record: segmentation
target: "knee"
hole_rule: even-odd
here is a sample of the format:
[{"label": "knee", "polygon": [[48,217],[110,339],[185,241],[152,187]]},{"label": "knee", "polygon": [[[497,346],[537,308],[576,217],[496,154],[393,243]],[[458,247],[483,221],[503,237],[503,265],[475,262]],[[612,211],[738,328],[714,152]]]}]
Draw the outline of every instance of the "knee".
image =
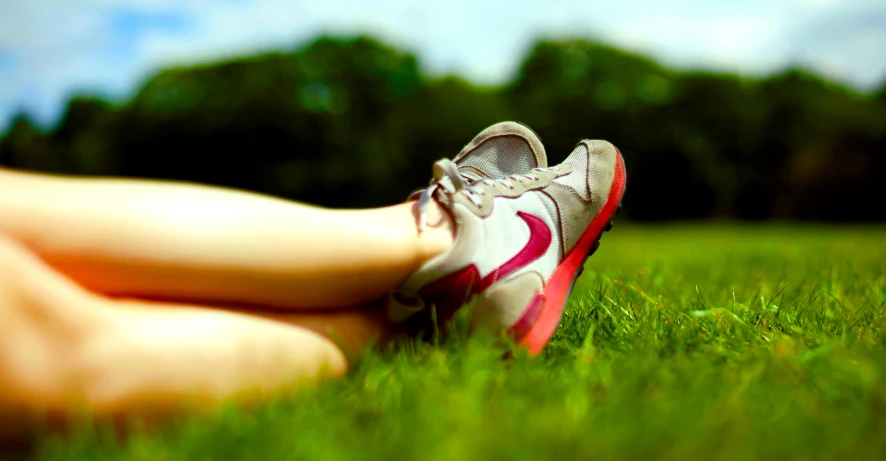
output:
[{"label": "knee", "polygon": [[[30,299],[29,276],[28,272],[33,262],[28,260],[34,257],[28,254],[28,250],[16,241],[0,233],[0,325],[6,326],[3,319],[15,314],[23,315],[26,308],[31,304]],[[3,329],[12,332],[8,327]]]},{"label": "knee", "polygon": [[26,258],[28,250],[15,240],[10,237],[0,233],[0,283],[11,275],[19,272]]},{"label": "knee", "polygon": [[[57,336],[57,329],[47,324],[53,321],[35,322],[24,316],[0,312],[0,322],[9,322],[14,330],[0,338],[0,410],[6,407],[20,408],[31,414],[65,415],[89,406],[89,400],[96,386],[97,366],[89,351],[96,338],[77,334]],[[2,311],[6,306],[0,306]]]},{"label": "knee", "polygon": [[0,356],[0,410],[9,405],[30,409],[55,409],[71,392],[78,393],[84,382],[81,363],[84,346],[92,341],[98,325],[91,306],[83,305],[96,302],[92,298],[78,296],[77,290],[70,290],[62,281],[54,279],[36,256],[14,240],[0,235]]},{"label": "knee", "polygon": [[33,321],[70,329],[88,324],[87,320],[94,314],[100,297],[83,289],[52,268],[35,253],[15,239],[0,233],[0,298],[6,301],[0,305],[0,312],[13,310],[21,314],[26,313]]},{"label": "knee", "polygon": [[3,294],[20,293],[27,291],[41,291],[47,287],[42,285],[40,266],[44,264],[37,255],[17,240],[0,232],[0,298]]}]

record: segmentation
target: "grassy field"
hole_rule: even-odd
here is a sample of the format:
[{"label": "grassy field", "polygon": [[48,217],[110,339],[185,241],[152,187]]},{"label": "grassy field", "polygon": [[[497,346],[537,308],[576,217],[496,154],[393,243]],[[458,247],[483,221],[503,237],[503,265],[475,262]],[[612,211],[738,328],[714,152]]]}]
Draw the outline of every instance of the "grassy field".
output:
[{"label": "grassy field", "polygon": [[37,457],[50,460],[219,460],[513,459],[886,459],[886,333],[882,330],[886,305],[886,227],[742,227],[728,226],[634,227],[615,224],[577,285],[561,327],[541,357],[501,361],[502,348],[489,338],[455,338],[441,344],[406,344],[367,355],[361,366],[349,377],[247,412],[229,406],[207,416],[185,420],[152,435],[134,434],[124,444],[99,431],[42,441]]}]

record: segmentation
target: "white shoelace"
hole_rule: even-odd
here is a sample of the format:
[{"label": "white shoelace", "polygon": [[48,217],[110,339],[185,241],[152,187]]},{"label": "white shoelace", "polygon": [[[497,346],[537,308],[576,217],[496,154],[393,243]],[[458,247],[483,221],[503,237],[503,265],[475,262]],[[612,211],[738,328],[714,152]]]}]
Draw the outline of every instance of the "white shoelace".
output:
[{"label": "white shoelace", "polygon": [[[512,190],[515,188],[514,182],[522,184],[526,181],[538,181],[539,177],[533,173],[522,175],[513,175],[499,179],[480,179],[469,184],[458,170],[457,164],[448,159],[441,159],[434,164],[433,171],[434,178],[429,186],[421,192],[418,205],[419,213],[419,222],[418,229],[420,233],[426,226],[427,206],[436,191],[441,190],[450,197],[462,192],[477,208],[482,208],[482,200],[478,197],[487,194],[482,188],[478,187],[481,183],[490,186],[500,183]],[[557,167],[549,167],[547,168],[534,168],[532,172],[558,171]]]}]

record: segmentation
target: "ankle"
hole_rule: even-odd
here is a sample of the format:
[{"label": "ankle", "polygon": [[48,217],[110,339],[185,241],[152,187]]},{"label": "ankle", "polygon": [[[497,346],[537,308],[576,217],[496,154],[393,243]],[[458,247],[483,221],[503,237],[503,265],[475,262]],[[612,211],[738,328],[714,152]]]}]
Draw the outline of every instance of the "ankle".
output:
[{"label": "ankle", "polygon": [[452,245],[455,239],[456,229],[455,223],[450,213],[433,199],[428,205],[426,212],[426,225],[424,229],[418,233],[418,255],[421,265],[448,250]]}]

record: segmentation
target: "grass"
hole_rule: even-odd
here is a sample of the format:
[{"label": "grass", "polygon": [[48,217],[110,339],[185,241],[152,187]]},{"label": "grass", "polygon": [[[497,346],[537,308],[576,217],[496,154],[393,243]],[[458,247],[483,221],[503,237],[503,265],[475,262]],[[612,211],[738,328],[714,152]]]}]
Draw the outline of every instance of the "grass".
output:
[{"label": "grass", "polygon": [[70,437],[47,439],[40,444],[36,457],[49,460],[193,460],[244,459],[266,460],[471,459],[883,459],[886,455],[886,338],[882,329],[886,307],[886,231],[883,227],[700,226],[618,227],[607,236],[577,285],[560,328],[542,356],[504,361],[491,338],[457,336],[444,344],[409,344],[369,354],[351,376],[248,411],[228,406],[210,415],[188,419],[151,434],[135,433],[122,443],[103,431],[87,431]]}]

